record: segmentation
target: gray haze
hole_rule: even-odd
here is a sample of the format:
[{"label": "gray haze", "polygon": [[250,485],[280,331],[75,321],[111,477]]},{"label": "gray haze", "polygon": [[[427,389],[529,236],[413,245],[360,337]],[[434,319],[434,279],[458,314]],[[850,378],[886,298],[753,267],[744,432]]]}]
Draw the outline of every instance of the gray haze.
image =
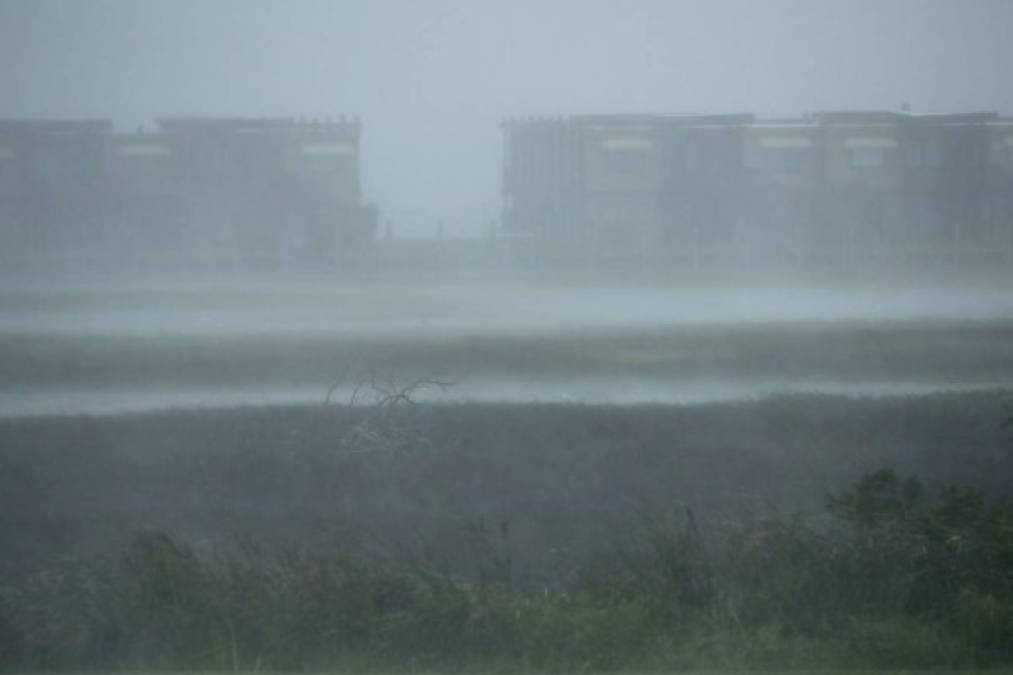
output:
[{"label": "gray haze", "polygon": [[0,117],[109,117],[128,130],[172,114],[360,116],[365,124],[363,175],[366,198],[379,204],[399,235],[431,235],[442,218],[449,234],[477,235],[499,210],[500,120],[511,115],[598,112],[754,112],[761,115],[796,115],[817,109],[911,107],[914,111],[1013,110],[1008,68],[1013,59],[1013,2],[923,0],[820,2],[809,0],[731,0],[704,2],[591,0],[490,2],[442,0],[362,1],[146,0],[0,0]]}]

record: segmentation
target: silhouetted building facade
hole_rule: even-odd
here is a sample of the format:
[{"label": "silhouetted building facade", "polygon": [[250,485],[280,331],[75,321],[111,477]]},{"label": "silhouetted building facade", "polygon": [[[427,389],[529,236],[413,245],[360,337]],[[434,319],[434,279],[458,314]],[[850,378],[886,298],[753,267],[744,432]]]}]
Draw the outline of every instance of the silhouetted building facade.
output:
[{"label": "silhouetted building facade", "polygon": [[762,120],[749,115],[677,116],[614,115],[512,120],[504,124],[505,144],[503,231],[526,241],[536,257],[544,261],[700,266],[727,265],[846,265],[950,262],[984,265],[1013,263],[1013,206],[1011,202],[1013,163],[1013,122],[991,113],[916,115],[879,111],[820,112],[800,119]]},{"label": "silhouetted building facade", "polygon": [[0,234],[8,258],[37,256],[58,262],[66,259],[152,261],[162,264],[233,264],[243,267],[328,265],[371,241],[376,225],[376,208],[362,203],[359,173],[360,123],[356,120],[299,122],[289,119],[203,118],[163,118],[154,132],[117,133],[107,121],[0,121]]}]

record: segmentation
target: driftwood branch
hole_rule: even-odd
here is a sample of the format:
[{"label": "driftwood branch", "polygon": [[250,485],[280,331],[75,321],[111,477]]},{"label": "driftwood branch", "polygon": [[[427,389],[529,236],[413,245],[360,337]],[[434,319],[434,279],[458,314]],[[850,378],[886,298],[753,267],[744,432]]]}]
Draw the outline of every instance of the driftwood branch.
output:
[{"label": "driftwood branch", "polygon": [[[428,389],[446,390],[455,385],[453,381],[433,376],[424,376],[408,381],[400,381],[392,367],[382,376],[374,368],[357,378],[348,399],[348,405],[352,407],[366,406],[366,415],[351,427],[341,440],[342,447],[351,452],[400,452],[413,448],[431,446],[422,431],[400,412],[417,404],[419,394]],[[349,369],[345,368],[340,377],[329,388],[324,399],[324,405],[330,405],[334,400],[336,391],[348,380]]]}]

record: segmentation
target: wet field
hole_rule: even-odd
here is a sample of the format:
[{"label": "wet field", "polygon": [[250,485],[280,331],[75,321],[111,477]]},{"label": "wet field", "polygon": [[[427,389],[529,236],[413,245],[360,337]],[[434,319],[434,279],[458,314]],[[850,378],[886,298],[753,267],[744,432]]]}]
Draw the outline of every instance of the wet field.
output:
[{"label": "wet field", "polygon": [[[1013,292],[991,289],[606,288],[489,286],[177,285],[172,286],[8,289],[0,294],[0,568],[21,616],[82,616],[67,634],[91,634],[92,600],[61,584],[32,596],[41,581],[73,578],[132,579],[116,565],[145,541],[161,542],[190,560],[226,560],[230,550],[292,552],[312,573],[283,578],[315,581],[316,557],[333,550],[368,557],[373,570],[379,551],[414,560],[469,588],[499,568],[525,608],[568,592],[611,551],[618,552],[644,519],[686,512],[712,547],[730,531],[753,524],[827,523],[827,498],[884,466],[918,482],[933,499],[952,485],[970,486],[995,504],[1010,495],[1013,394]],[[897,653],[917,655],[916,663],[969,663],[955,646],[945,653],[918,623]],[[842,654],[846,663],[868,631],[850,616]],[[817,565],[807,563],[785,587],[792,601],[800,595],[796,581]],[[770,556],[791,556],[796,549],[773,542]],[[829,664],[827,641],[811,650]],[[753,644],[736,629],[729,645]],[[353,577],[351,593],[369,585]],[[127,615],[123,626],[146,625]]]},{"label": "wet field", "polygon": [[450,402],[578,402],[602,404],[689,403],[748,399],[772,395],[819,393],[853,396],[888,396],[1003,388],[1013,385],[1013,291],[1000,288],[822,288],[762,287],[751,289],[475,285],[471,286],[289,283],[7,288],[0,296],[0,415],[107,413],[175,408],[368,402],[378,385],[401,388],[424,381],[413,393],[415,400]]}]

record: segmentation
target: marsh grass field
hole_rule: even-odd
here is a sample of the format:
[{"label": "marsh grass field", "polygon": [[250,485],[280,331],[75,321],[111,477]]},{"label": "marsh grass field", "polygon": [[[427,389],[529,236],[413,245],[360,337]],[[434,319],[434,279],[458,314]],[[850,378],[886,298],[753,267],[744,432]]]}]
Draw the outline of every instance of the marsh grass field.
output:
[{"label": "marsh grass field", "polygon": [[[1011,441],[1004,423],[1010,392],[992,391],[878,399],[807,395],[689,406],[595,406],[575,404],[416,404],[380,414],[373,406],[312,406],[189,410],[109,416],[35,417],[0,421],[5,663],[28,670],[105,669],[423,671],[662,671],[708,668],[888,668],[1000,666],[1009,662]],[[857,511],[828,508],[828,496],[850,494]],[[905,502],[913,475],[923,500]]]},{"label": "marsh grass field", "polygon": [[[917,668],[1000,668],[1013,664],[1013,428],[1013,323],[1007,292],[783,293],[533,290],[497,293],[382,288],[362,291],[17,291],[0,296],[0,663],[6,671],[594,672],[767,671],[915,672]],[[622,311],[600,316],[599,308],[618,299]]]}]

